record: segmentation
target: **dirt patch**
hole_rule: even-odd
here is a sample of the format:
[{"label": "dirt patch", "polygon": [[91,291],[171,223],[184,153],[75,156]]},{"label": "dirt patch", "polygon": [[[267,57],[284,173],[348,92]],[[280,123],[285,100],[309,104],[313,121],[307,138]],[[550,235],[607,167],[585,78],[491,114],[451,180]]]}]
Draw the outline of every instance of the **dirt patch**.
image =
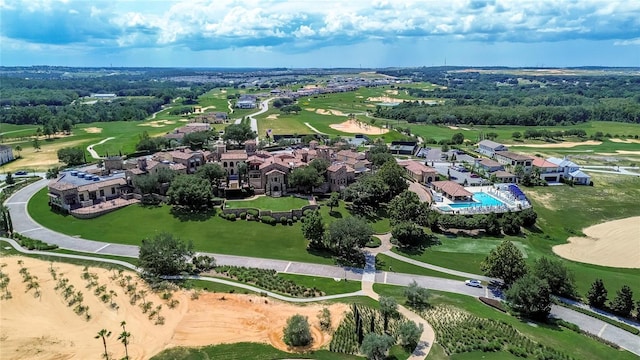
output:
[{"label": "dirt patch", "polygon": [[279,119],[277,118],[281,115],[279,114],[272,114],[266,117],[267,120],[274,120]]},{"label": "dirt patch", "polygon": [[611,138],[610,141],[617,143],[633,143],[640,144],[640,139],[627,139]]},{"label": "dirt patch", "polygon": [[592,140],[581,142],[567,142],[547,144],[514,144],[513,146],[521,147],[544,148],[570,148],[578,146],[587,145],[599,145],[603,142]]},{"label": "dirt patch", "polygon": [[386,96],[382,96],[378,97],[371,97],[367,98],[367,101],[375,102],[390,103],[399,103],[403,102],[403,100]]},{"label": "dirt patch", "polygon": [[554,196],[551,194],[542,194],[534,192],[528,192],[527,195],[544,206],[546,208],[547,208],[551,210],[555,210],[558,208],[554,206]]},{"label": "dirt patch", "polygon": [[339,124],[331,124],[330,127],[336,130],[347,133],[353,133],[371,135],[375,135],[384,134],[390,131],[389,130],[373,126],[367,123],[362,122],[355,120],[351,119],[347,121]]},{"label": "dirt patch", "polygon": [[583,229],[583,232],[587,237],[572,237],[568,239],[569,243],[553,247],[553,252],[562,257],[575,261],[604,266],[624,268],[640,268],[640,239],[638,235],[640,228],[639,224],[640,220],[640,216],[637,216],[608,222],[599,224]]},{"label": "dirt patch", "polygon": [[22,159],[3,165],[3,171],[13,171],[13,170],[26,168],[31,169],[47,169],[53,166],[59,166],[59,161],[57,155],[57,151],[62,148],[69,147],[76,147],[87,140],[64,141],[49,143],[47,141],[40,139],[41,151],[35,151],[35,148],[23,146],[23,149],[20,153]]},{"label": "dirt patch", "polygon": [[[127,331],[132,334],[129,351],[130,359],[147,359],[166,348],[178,346],[197,346],[244,341],[269,343],[286,351],[286,345],[280,340],[287,318],[294,314],[308,316],[314,338],[313,349],[326,345],[332,337],[319,331],[317,315],[323,306],[318,304],[297,306],[254,295],[204,293],[196,300],[192,299],[190,292],[180,290],[173,293],[173,298],[180,302],[173,310],[169,308],[166,301],[150,291],[135,274],[124,272],[123,276],[132,275],[131,283],[137,283],[137,290],[146,289],[145,301],[154,303],[153,308],[162,303],[160,314],[165,320],[164,325],[155,325],[140,308],[141,299],[134,305],[130,304],[130,297],[118,283],[119,279],[111,279],[117,272],[99,268],[89,268],[89,272],[95,274],[98,284],[106,286],[106,292],[115,291],[114,302],[120,307],[115,310],[95,296],[92,289],[86,289],[87,281],[81,278],[83,267],[62,263],[52,263],[35,259],[15,256],[1,258],[0,263],[8,265],[1,270],[9,275],[10,281],[8,288],[14,298],[2,301],[2,320],[0,324],[0,335],[3,359],[97,359],[103,351],[102,342],[94,337],[99,329],[106,329],[114,332],[107,340],[107,346],[112,358],[124,358],[124,350],[117,338],[121,331],[120,322],[126,321]],[[83,293],[83,304],[89,307],[90,319],[75,314],[72,307],[68,307],[61,290],[53,290],[59,281],[52,279],[49,268],[55,269],[58,279],[67,277],[76,290]],[[41,294],[39,298],[34,297],[34,290],[25,293],[26,286],[19,272],[18,260],[23,261],[30,274],[38,277]],[[332,315],[332,324],[339,324],[348,306],[344,304],[328,305]]]},{"label": "dirt patch", "polygon": [[398,90],[385,90],[385,93],[387,93],[391,95],[398,95]]},{"label": "dirt patch", "polygon": [[88,133],[101,133],[103,129],[102,128],[94,127],[87,127],[89,128],[84,128],[83,130]]}]

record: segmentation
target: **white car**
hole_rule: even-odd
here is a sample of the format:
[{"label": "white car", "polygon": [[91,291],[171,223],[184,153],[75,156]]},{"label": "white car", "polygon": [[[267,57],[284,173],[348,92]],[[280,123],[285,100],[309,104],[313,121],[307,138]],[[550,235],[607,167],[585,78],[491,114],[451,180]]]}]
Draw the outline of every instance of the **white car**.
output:
[{"label": "white car", "polygon": [[467,286],[478,287],[476,288],[481,288],[483,287],[481,282],[480,280],[476,280],[470,279],[471,280],[466,280],[465,283]]}]

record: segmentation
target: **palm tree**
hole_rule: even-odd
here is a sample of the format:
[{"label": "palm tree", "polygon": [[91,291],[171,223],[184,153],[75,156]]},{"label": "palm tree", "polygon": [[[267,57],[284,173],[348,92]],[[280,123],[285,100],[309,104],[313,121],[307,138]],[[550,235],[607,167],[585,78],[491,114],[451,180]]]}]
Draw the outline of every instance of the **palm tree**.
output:
[{"label": "palm tree", "polygon": [[97,338],[101,338],[103,342],[104,350],[104,352],[103,357],[107,360],[109,359],[108,353],[107,351],[106,338],[110,336],[112,332],[105,329],[101,329],[94,338],[99,339]]},{"label": "palm tree", "polygon": [[129,360],[128,351],[129,337],[132,335],[128,332],[127,332],[125,327],[126,323],[127,322],[123,321],[122,320],[121,325],[123,329],[122,333],[119,335],[118,340],[120,340],[124,346],[125,348],[125,360]]}]

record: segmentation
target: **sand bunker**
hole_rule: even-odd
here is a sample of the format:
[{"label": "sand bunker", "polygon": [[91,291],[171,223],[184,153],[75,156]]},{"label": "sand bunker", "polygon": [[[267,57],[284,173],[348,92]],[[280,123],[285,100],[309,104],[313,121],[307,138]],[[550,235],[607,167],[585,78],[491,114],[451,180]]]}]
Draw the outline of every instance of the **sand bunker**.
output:
[{"label": "sand bunker", "polygon": [[453,126],[446,126],[450,129],[457,130],[461,130],[470,131],[471,129],[469,128]]},{"label": "sand bunker", "polygon": [[101,133],[103,129],[102,128],[94,127],[90,127],[83,129],[85,132],[90,133]]},{"label": "sand bunker", "polygon": [[321,109],[317,109],[315,112],[318,114],[323,115],[327,115],[344,116],[348,116],[348,114],[346,114],[340,111],[331,109],[329,110]]},{"label": "sand bunker", "polygon": [[279,119],[277,118],[281,115],[279,114],[272,114],[266,117],[267,120],[274,120]]},{"label": "sand bunker", "polygon": [[599,145],[603,143],[600,141],[588,140],[590,141],[578,142],[564,142],[560,143],[542,144],[515,144],[512,146],[519,147],[545,148],[571,148],[576,146],[589,145]]},{"label": "sand bunker", "polygon": [[371,97],[367,98],[367,101],[375,102],[388,103],[400,103],[404,101],[401,99],[393,98],[386,96],[382,96],[380,97]]},{"label": "sand bunker", "polygon": [[[191,291],[175,291],[172,298],[180,301],[174,309],[169,308],[168,301],[151,292],[135,274],[125,272],[122,277],[111,279],[117,272],[99,268],[90,268],[89,272],[95,274],[95,280],[100,286],[105,285],[107,294],[113,290],[113,302],[119,306],[118,310],[110,308],[109,301],[105,304],[94,293],[95,287],[86,289],[88,281],[81,278],[83,267],[62,263],[54,263],[23,257],[2,257],[0,263],[8,265],[1,270],[11,278],[8,288],[12,295],[12,299],[0,301],[1,308],[0,335],[3,359],[97,359],[103,351],[102,341],[93,337],[103,328],[113,332],[107,340],[107,347],[111,358],[121,358],[125,356],[123,346],[117,339],[121,332],[120,321],[126,321],[127,331],[131,333],[129,353],[131,359],[147,359],[166,348],[178,346],[200,346],[241,341],[268,343],[286,351],[286,345],[280,340],[287,318],[294,314],[308,316],[314,338],[313,348],[321,347],[330,341],[330,335],[320,332],[317,315],[323,306],[318,304],[297,306],[254,295],[242,295],[211,293],[202,293],[197,300],[191,298]],[[130,283],[136,285],[137,290],[147,290],[144,301],[153,303],[152,309],[161,304],[160,316],[164,317],[164,325],[155,325],[156,317],[149,319],[149,312],[144,314],[140,306],[144,300],[139,299],[134,306],[130,304],[130,297],[118,283],[128,275],[132,276]],[[77,315],[65,300],[63,290],[54,290],[60,278],[68,278],[76,293],[80,291],[83,295],[83,304],[89,307],[90,319]],[[18,259],[22,261],[31,276],[36,276],[40,287],[40,298],[35,298],[33,289],[25,293],[26,285],[19,273]],[[344,304],[328,305],[332,315],[332,324],[339,324],[348,306]],[[58,280],[54,280],[50,272],[51,266],[56,272]]]},{"label": "sand bunker", "polygon": [[640,268],[640,216],[622,219],[599,224],[583,229],[583,232],[587,237],[572,237],[568,239],[569,244],[558,245],[553,247],[553,251],[560,256],[575,261],[604,266],[624,268]]},{"label": "sand bunker", "polygon": [[348,133],[353,133],[371,135],[375,135],[384,134],[390,131],[389,130],[373,126],[367,123],[362,122],[355,120],[351,119],[347,121],[339,124],[334,124],[328,125],[333,129],[343,132]]},{"label": "sand bunker", "polygon": [[[137,125],[140,126],[147,126],[157,128],[163,127],[167,125],[175,124],[176,123],[175,121],[167,120],[155,120],[153,121],[148,122],[141,124]],[[187,121],[189,120],[184,120]]]},{"label": "sand bunker", "polygon": [[385,94],[386,93],[393,95],[398,95],[398,90],[385,90]]},{"label": "sand bunker", "polygon": [[610,141],[617,143],[635,143],[640,144],[640,139],[627,139],[611,138]]}]

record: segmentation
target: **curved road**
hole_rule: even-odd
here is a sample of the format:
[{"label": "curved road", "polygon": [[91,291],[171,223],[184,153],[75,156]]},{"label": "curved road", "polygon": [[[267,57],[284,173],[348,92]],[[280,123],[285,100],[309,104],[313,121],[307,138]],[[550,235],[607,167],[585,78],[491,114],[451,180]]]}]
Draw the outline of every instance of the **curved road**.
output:
[{"label": "curved road", "polygon": [[[422,286],[431,289],[462,294],[476,297],[480,296],[500,298],[501,293],[492,293],[486,288],[479,289],[466,286],[461,281],[432,277],[375,270],[370,260],[374,254],[368,254],[368,269],[362,269],[309,263],[209,253],[202,253],[216,257],[217,264],[273,269],[279,272],[322,277],[337,278],[377,283],[405,286],[415,281]],[[82,252],[130,257],[138,257],[138,246],[107,243],[89,240],[63,234],[44,228],[33,220],[27,212],[27,202],[36,192],[47,185],[48,180],[41,180],[22,189],[11,196],[4,204],[10,209],[15,231],[33,238],[57,245],[62,248]],[[610,325],[600,320],[563,307],[553,306],[551,315],[576,324],[582,329],[614,343],[640,356],[640,337]],[[459,272],[438,267],[438,271],[459,275]],[[386,255],[394,254],[406,261],[402,256],[391,252],[386,249],[381,249]],[[420,263],[424,267],[432,265]]]}]

